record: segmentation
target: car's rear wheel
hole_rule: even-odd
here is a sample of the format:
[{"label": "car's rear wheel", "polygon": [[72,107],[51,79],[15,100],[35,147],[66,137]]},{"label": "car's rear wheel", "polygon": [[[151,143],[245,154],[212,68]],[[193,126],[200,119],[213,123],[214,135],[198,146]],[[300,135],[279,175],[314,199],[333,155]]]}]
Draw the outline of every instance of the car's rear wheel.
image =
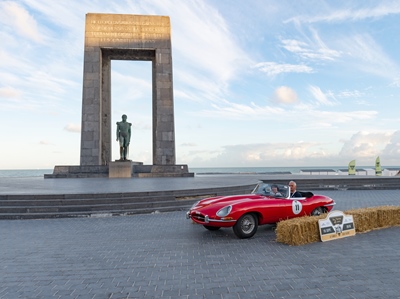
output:
[{"label": "car's rear wheel", "polygon": [[320,207],[318,207],[314,209],[311,214],[313,216],[318,216],[324,213],[325,212],[324,208]]},{"label": "car's rear wheel", "polygon": [[203,225],[206,229],[211,231],[215,231],[220,229],[220,227],[211,226],[205,225]]},{"label": "car's rear wheel", "polygon": [[253,214],[249,213],[241,216],[238,221],[237,221],[233,227],[233,230],[236,236],[240,238],[250,238],[256,233],[258,226],[258,218]]}]

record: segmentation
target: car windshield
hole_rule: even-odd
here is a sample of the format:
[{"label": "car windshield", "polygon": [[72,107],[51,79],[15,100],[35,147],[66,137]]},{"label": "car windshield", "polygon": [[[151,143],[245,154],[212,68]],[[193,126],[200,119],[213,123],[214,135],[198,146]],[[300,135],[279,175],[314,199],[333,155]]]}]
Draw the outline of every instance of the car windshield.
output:
[{"label": "car windshield", "polygon": [[274,197],[279,198],[288,198],[289,196],[289,186],[280,184],[269,183],[259,182],[252,192],[253,194],[257,194],[261,195]]}]

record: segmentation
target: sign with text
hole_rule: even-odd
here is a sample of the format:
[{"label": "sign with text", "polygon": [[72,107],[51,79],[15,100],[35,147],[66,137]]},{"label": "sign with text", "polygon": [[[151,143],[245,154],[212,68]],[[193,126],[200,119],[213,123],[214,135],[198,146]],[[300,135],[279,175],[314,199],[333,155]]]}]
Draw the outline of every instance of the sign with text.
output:
[{"label": "sign with text", "polygon": [[355,234],[355,227],[352,215],[346,215],[340,211],[331,211],[325,219],[318,220],[321,240],[323,242],[337,239],[356,235]]}]

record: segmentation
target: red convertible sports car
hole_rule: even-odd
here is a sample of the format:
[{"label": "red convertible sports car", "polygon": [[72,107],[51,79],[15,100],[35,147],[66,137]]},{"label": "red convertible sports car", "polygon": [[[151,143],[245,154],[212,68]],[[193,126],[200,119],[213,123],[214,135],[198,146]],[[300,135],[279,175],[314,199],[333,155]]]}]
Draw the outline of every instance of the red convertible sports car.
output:
[{"label": "red convertible sports car", "polygon": [[259,182],[251,193],[246,195],[225,196],[221,196],[203,199],[195,203],[187,213],[187,218],[192,220],[197,223],[202,225],[207,229],[212,231],[220,229],[222,227],[232,227],[236,236],[240,238],[250,238],[255,234],[259,225],[269,224],[273,224],[283,220],[308,215],[318,215],[332,210],[335,204],[334,200],[326,196],[320,195],[315,195],[311,192],[303,192],[299,191],[302,197],[290,198],[290,190],[288,185],[272,184],[263,182]]}]

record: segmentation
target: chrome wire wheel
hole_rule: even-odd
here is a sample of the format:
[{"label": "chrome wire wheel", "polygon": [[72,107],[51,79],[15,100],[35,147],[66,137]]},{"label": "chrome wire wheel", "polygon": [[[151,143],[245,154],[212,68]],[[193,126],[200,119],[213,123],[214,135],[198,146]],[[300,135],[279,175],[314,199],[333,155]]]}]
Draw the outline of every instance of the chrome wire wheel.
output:
[{"label": "chrome wire wheel", "polygon": [[255,219],[249,215],[246,215],[246,217],[244,217],[240,224],[241,226],[242,231],[247,234],[252,232],[254,229],[255,223]]},{"label": "chrome wire wheel", "polygon": [[257,217],[253,214],[248,214],[242,215],[236,223],[233,228],[235,235],[240,238],[249,238],[253,236],[256,232],[258,227],[258,221]]}]

